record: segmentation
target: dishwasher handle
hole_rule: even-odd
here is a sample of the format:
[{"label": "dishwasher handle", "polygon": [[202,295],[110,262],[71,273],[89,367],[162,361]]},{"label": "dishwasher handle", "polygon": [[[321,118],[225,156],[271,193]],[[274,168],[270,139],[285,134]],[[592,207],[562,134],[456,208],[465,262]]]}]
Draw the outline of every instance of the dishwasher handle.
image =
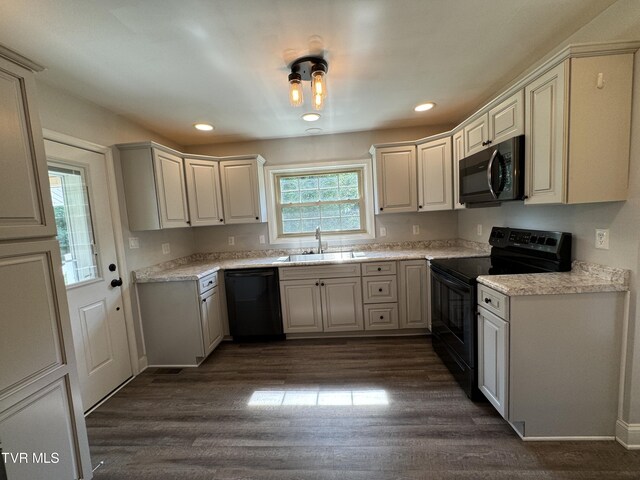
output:
[{"label": "dishwasher handle", "polygon": [[258,270],[232,271],[226,271],[225,275],[229,277],[266,277],[273,276],[277,273],[271,269],[260,269]]}]

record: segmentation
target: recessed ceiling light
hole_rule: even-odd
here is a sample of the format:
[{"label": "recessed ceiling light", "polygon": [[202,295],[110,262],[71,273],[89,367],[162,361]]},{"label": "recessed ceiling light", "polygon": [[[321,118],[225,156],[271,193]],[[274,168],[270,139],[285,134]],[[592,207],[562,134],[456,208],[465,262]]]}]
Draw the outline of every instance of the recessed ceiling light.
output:
[{"label": "recessed ceiling light", "polygon": [[323,131],[322,128],[309,128],[304,131],[308,134],[317,134]]},{"label": "recessed ceiling light", "polygon": [[198,123],[194,124],[194,126],[197,130],[204,131],[210,131],[214,130],[214,126],[211,125],[206,123]]},{"label": "recessed ceiling light", "polygon": [[309,122],[317,121],[320,117],[320,114],[314,113],[307,113],[301,116],[302,119]]},{"label": "recessed ceiling light", "polygon": [[414,109],[417,112],[421,112],[429,110],[435,107],[435,103],[431,102],[426,102],[428,103],[421,104],[416,106]]}]

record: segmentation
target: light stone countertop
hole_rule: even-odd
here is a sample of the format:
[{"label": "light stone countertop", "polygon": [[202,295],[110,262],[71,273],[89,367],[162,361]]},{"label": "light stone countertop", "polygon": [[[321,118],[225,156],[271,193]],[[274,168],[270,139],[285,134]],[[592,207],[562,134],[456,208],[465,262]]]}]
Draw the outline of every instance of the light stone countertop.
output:
[{"label": "light stone countertop", "polygon": [[570,272],[480,276],[477,279],[478,283],[485,285],[508,296],[543,295],[576,294],[583,293],[629,291],[629,270],[620,269],[578,261],[574,261]]},{"label": "light stone countertop", "polygon": [[[434,242],[435,246],[410,249],[368,250],[358,250],[357,245],[354,250],[363,252],[365,256],[342,260],[327,260],[296,262],[288,262],[280,260],[285,254],[279,256],[259,257],[248,256],[243,258],[240,253],[233,255],[238,258],[207,258],[207,255],[198,254],[162,264],[134,271],[134,282],[139,283],[181,281],[197,280],[219,270],[249,268],[276,267],[287,267],[338,264],[357,263],[376,261],[386,261],[485,256],[489,254],[487,248],[474,248],[468,245],[444,245]],[[248,252],[249,256],[256,252]]]}]

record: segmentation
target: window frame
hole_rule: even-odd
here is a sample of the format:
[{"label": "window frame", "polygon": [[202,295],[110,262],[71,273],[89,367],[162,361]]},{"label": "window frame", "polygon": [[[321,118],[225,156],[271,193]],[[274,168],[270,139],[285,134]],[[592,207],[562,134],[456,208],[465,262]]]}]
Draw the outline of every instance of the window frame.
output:
[{"label": "window frame", "polygon": [[[269,240],[271,244],[294,244],[300,247],[316,245],[315,233],[289,234],[282,233],[283,228],[281,211],[283,206],[294,205],[304,206],[305,204],[280,204],[280,191],[279,178],[288,176],[323,175],[321,174],[341,173],[347,171],[359,171],[359,180],[361,219],[361,230],[331,231],[322,232],[324,238],[336,240],[358,240],[375,238],[374,225],[373,200],[372,164],[370,159],[363,159],[359,160],[350,160],[271,166],[265,168],[267,197]],[[324,203],[335,203],[329,200],[328,202],[312,202],[307,204],[312,205]],[[335,201],[338,205],[349,201]]]}]

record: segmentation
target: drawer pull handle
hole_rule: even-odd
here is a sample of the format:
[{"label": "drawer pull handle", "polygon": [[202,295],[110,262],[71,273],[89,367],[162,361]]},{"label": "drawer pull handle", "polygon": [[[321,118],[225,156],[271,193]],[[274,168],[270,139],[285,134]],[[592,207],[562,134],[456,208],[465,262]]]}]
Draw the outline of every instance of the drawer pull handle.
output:
[{"label": "drawer pull handle", "polygon": [[492,300],[490,298],[486,298],[485,297],[484,302],[488,304],[492,303]]},{"label": "drawer pull handle", "polygon": [[381,288],[380,287],[378,291],[381,292],[384,290]]},{"label": "drawer pull handle", "polygon": [[381,271],[382,269],[383,268],[379,267],[378,266],[377,271]]},{"label": "drawer pull handle", "polygon": [[213,284],[213,280],[211,280],[208,282],[208,286],[209,285]]},{"label": "drawer pull handle", "polygon": [[379,320],[383,320],[384,318],[385,317],[381,315],[379,318],[381,319]]},{"label": "drawer pull handle", "polygon": [[316,281],[315,286],[319,286],[319,283],[317,282]]},{"label": "drawer pull handle", "polygon": [[321,282],[321,286],[325,286],[325,285],[324,281],[322,284]]}]

